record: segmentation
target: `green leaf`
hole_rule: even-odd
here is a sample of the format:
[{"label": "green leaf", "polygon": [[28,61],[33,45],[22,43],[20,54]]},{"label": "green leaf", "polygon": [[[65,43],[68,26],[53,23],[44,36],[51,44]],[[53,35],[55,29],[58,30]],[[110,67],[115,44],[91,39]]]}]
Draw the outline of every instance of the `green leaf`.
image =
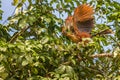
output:
[{"label": "green leaf", "polygon": [[0,51],[4,52],[8,49],[5,47],[1,47],[0,45]]},{"label": "green leaf", "polygon": [[38,67],[40,63],[39,62],[35,62],[33,65],[37,67],[37,65]]},{"label": "green leaf", "polygon": [[44,63],[45,61],[45,57],[44,56],[40,56],[40,60],[41,58]]},{"label": "green leaf", "polygon": [[25,60],[23,61],[22,62],[22,66],[25,66],[29,63],[27,62],[29,61]]},{"label": "green leaf", "polygon": [[60,76],[64,78],[65,77],[69,77],[69,74],[63,74]]},{"label": "green leaf", "polygon": [[6,73],[5,71],[5,67],[0,65],[0,78],[4,79],[2,80],[6,79],[6,78],[8,75],[7,71]]},{"label": "green leaf", "polygon": [[49,37],[43,37],[41,41],[42,44],[44,44],[48,42],[49,41]]},{"label": "green leaf", "polygon": [[56,68],[56,72],[60,74],[63,74],[65,72],[66,68],[66,66],[62,65],[60,67],[59,66],[57,70]]},{"label": "green leaf", "polygon": [[11,3],[15,6],[18,4],[19,0],[13,0],[13,3]]},{"label": "green leaf", "polygon": [[51,21],[51,18],[47,18],[44,20],[48,23],[52,22]]},{"label": "green leaf", "polygon": [[27,0],[22,0],[22,4],[23,3]]},{"label": "green leaf", "polygon": [[70,3],[68,2],[72,2],[72,0],[65,0],[65,2]]}]

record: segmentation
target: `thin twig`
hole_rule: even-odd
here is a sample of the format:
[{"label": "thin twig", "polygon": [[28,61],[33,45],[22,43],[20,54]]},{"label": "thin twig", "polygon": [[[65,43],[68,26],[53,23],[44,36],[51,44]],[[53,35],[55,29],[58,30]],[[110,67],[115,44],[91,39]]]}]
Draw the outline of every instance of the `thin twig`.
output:
[{"label": "thin twig", "polygon": [[116,40],[114,40],[116,39],[112,37],[112,36],[110,36],[116,43],[120,48],[120,43]]}]

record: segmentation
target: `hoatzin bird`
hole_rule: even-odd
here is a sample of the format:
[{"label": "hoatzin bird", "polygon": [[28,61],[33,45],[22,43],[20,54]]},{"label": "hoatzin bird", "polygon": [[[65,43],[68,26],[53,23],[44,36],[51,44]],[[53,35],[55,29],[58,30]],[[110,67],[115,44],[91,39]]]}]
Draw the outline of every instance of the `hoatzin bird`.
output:
[{"label": "hoatzin bird", "polygon": [[[87,4],[82,4],[84,5],[80,5],[76,8],[75,8],[73,16],[69,16],[66,18],[64,26],[62,28],[62,33],[74,42],[79,43],[77,42],[81,42],[83,38],[89,38],[93,37],[91,35],[91,31],[94,26],[94,18],[93,16],[94,12],[93,7],[92,7]],[[111,30],[107,30],[107,32],[106,31],[102,31],[101,34],[102,32],[105,33],[105,32],[107,33],[111,33]]]}]

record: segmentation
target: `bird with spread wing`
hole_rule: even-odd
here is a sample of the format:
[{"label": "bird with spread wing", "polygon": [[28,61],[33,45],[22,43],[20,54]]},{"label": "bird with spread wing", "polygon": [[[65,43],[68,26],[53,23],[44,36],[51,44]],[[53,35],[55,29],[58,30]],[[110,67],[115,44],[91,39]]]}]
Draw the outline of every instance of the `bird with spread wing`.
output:
[{"label": "bird with spread wing", "polygon": [[[69,16],[66,18],[64,26],[62,27],[62,31],[63,35],[67,36],[68,38],[72,40],[72,41],[77,43],[83,41],[83,38],[89,38],[93,37],[91,34],[92,29],[94,26],[94,18],[93,14],[94,16],[94,11],[93,7],[89,6],[91,5],[85,4],[81,4],[83,5],[80,5],[76,8],[75,8],[73,16]],[[108,29],[109,30],[101,31],[100,34],[104,33],[103,34],[105,33],[106,34],[112,33],[112,31]],[[85,41],[88,42],[90,41]]]}]

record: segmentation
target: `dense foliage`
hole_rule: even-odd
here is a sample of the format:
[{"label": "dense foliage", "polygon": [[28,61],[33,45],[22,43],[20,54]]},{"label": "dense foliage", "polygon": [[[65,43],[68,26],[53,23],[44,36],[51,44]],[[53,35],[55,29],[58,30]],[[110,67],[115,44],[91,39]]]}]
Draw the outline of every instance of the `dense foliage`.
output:
[{"label": "dense foliage", "polygon": [[[13,4],[16,8],[14,15],[13,15],[8,18],[8,23],[4,24],[0,23],[0,80],[94,80],[92,79],[98,80],[96,79],[103,80],[111,80],[120,79],[120,53],[119,55],[120,49],[120,13],[120,3],[111,0],[59,0],[13,0]],[[61,27],[64,23],[64,18],[65,18],[73,13],[74,9],[77,5],[83,4],[84,3],[88,3],[94,7],[95,11],[95,26],[93,30],[92,29],[92,34],[102,31],[100,30],[111,29],[115,32],[111,35],[105,35],[99,36],[99,35],[92,38],[92,42],[85,45],[82,43],[77,44],[72,42],[66,37],[61,34]],[[0,19],[2,19],[2,15],[3,11],[1,9],[0,11]],[[100,54],[105,54],[101,56]],[[96,54],[97,56],[94,55]]]}]

